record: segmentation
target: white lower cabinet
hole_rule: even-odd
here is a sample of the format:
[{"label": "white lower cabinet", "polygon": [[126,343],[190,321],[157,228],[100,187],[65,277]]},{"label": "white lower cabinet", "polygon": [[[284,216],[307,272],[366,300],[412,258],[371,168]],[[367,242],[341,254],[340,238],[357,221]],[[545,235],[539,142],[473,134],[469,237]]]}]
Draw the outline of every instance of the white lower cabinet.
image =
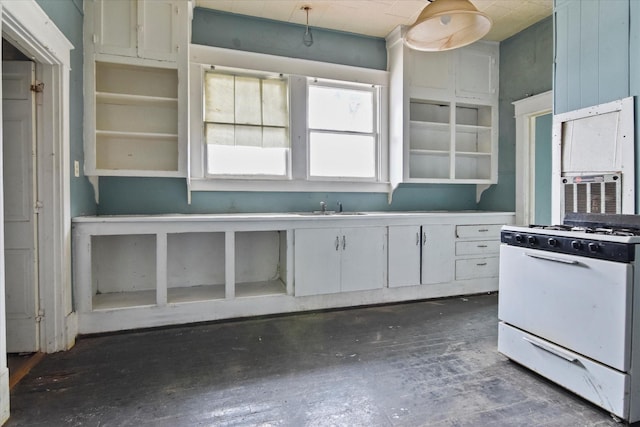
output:
[{"label": "white lower cabinet", "polygon": [[433,284],[449,282],[453,279],[454,245],[454,230],[453,225],[436,224],[438,225],[389,226],[389,287],[395,287],[422,284]]},{"label": "white lower cabinet", "polygon": [[[295,214],[258,214],[79,217],[73,219],[73,305],[77,318],[79,333],[84,334],[244,317],[435,298],[494,291],[498,289],[499,225],[513,223],[513,213],[474,213],[451,214],[417,213],[311,216]],[[485,224],[473,225],[479,217]]]},{"label": "white lower cabinet", "polygon": [[350,228],[299,229],[295,230],[295,263],[294,286],[296,296],[305,296],[382,288],[386,282],[386,227],[354,227]]}]

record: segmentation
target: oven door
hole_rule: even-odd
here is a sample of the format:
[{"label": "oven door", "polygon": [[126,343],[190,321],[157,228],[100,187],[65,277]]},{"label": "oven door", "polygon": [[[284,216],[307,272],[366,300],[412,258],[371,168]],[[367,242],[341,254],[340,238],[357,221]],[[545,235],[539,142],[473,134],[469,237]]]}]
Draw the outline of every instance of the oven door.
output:
[{"label": "oven door", "polygon": [[580,354],[624,372],[629,370],[631,315],[632,265],[505,245],[500,247],[499,306],[499,320]]}]

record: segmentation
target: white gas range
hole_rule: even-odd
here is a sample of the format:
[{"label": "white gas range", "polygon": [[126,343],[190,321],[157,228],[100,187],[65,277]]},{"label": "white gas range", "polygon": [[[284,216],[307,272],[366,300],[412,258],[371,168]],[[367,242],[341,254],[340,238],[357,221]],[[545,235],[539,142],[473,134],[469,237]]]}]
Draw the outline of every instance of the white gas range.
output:
[{"label": "white gas range", "polygon": [[501,236],[499,294],[499,323],[498,350],[504,355],[603,408],[616,417],[632,422],[640,421],[640,275],[635,271],[640,255],[640,215],[568,214],[562,226],[544,227],[503,226]]}]

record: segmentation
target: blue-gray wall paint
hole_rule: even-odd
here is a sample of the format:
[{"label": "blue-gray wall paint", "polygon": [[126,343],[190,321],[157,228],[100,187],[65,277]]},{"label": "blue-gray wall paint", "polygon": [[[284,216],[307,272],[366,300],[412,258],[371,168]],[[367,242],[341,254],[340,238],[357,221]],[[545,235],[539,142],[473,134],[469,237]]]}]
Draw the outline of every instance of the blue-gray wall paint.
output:
[{"label": "blue-gray wall paint", "polygon": [[320,201],[326,201],[329,209],[336,209],[338,201],[342,203],[345,211],[377,211],[450,210],[475,209],[475,185],[466,191],[454,191],[451,185],[406,185],[394,193],[393,203],[389,206],[386,193],[335,193],[317,192],[313,193],[275,192],[192,192],[192,204],[188,206],[185,188],[186,182],[182,179],[134,178],[107,177],[101,178],[100,195],[100,214],[106,215],[131,214],[198,213],[278,212],[318,210]]},{"label": "blue-gray wall paint", "polygon": [[552,211],[551,196],[552,172],[551,162],[552,154],[552,114],[547,114],[542,116],[537,117],[535,121],[535,154],[534,187],[535,188],[534,219],[534,224],[542,224],[551,225],[551,215]]},{"label": "blue-gray wall paint", "polygon": [[[385,70],[387,65],[386,56],[386,45],[384,39],[318,28],[310,27],[314,42],[309,48],[303,44],[303,35],[307,27],[295,24],[286,24],[276,21],[200,8],[195,8],[192,28],[192,43],[245,51],[254,52],[369,68]],[[310,13],[310,23],[313,23],[313,9]]]},{"label": "blue-gray wall paint", "polygon": [[[554,77],[554,112],[558,114],[623,98],[629,96],[630,28],[630,17],[639,15],[630,15],[630,0],[592,0],[588,1],[570,0],[556,0],[554,9],[556,24],[556,61]],[[632,20],[632,25],[638,25]]]},{"label": "blue-gray wall paint", "polygon": [[83,175],[78,178],[74,177],[73,170],[74,159],[80,162],[80,170],[83,170],[84,157],[83,144],[83,23],[84,16],[82,0],[35,0],[70,42],[73,44],[74,48],[71,52],[70,91],[70,107],[69,130],[70,136],[70,174],[71,178],[70,185],[71,204],[70,209],[72,216],[87,215],[93,215],[98,211],[94,199],[93,187]]},{"label": "blue-gray wall paint", "polygon": [[[335,206],[338,201],[343,203],[345,210],[375,211],[388,210],[457,210],[476,209],[475,196],[475,185],[402,185],[393,193],[393,203],[388,205],[388,195],[384,193],[340,193],[234,192],[192,192],[192,204],[187,204],[186,182],[182,179],[100,177],[100,195],[99,214],[214,213],[249,212],[276,212],[317,210],[321,200],[326,200],[329,206]],[[301,43],[304,30],[302,26],[195,8],[192,42],[199,44],[236,49],[378,69],[386,69],[386,49],[384,40],[353,34],[312,28],[314,43],[309,49]]]},{"label": "blue-gray wall paint", "polygon": [[494,185],[484,192],[478,207],[479,209],[513,211],[515,207],[515,153],[516,133],[513,102],[524,98],[551,90],[552,84],[553,62],[553,19],[549,17],[535,24],[504,41],[500,43],[499,120],[499,155],[498,184]]}]

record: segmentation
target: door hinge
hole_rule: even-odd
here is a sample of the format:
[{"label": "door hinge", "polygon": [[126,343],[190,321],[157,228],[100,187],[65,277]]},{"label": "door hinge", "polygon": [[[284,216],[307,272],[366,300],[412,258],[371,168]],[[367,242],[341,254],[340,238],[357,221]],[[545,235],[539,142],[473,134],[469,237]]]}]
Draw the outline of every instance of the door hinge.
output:
[{"label": "door hinge", "polygon": [[37,214],[41,213],[41,211],[44,205],[43,202],[38,200],[38,201],[35,202],[34,209],[35,213]]},{"label": "door hinge", "polygon": [[44,84],[45,83],[36,81],[35,83],[30,86],[30,90],[37,93],[40,93],[44,91]]},{"label": "door hinge", "polygon": [[43,309],[39,309],[36,317],[35,318],[36,322],[41,322],[43,319],[45,315],[45,313]]}]

